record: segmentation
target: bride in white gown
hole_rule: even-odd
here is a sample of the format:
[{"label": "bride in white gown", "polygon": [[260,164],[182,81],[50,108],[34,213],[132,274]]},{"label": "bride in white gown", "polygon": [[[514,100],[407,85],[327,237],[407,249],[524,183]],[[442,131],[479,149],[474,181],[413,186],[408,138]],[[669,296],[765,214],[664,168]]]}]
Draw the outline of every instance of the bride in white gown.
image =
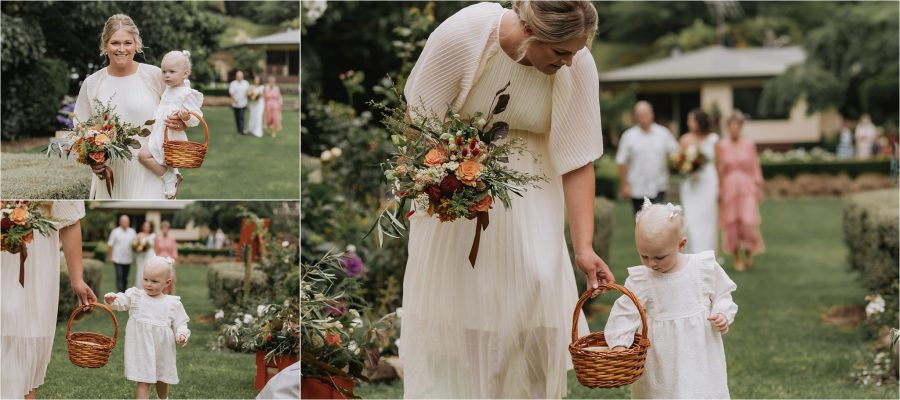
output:
[{"label": "bride in white gown", "polygon": [[[105,103],[109,100],[123,121],[138,126],[153,118],[162,94],[165,89],[160,68],[134,61],[134,54],[142,51],[142,43],[138,29],[131,18],[121,13],[108,18],[101,36],[101,54],[108,57],[109,65],[87,77],[81,86],[74,110],[77,121],[86,121],[91,115],[95,100]],[[165,199],[162,180],[138,161],[137,150],[131,150],[134,156],[131,160],[123,159],[110,159],[106,164],[112,169],[114,181],[111,194],[107,192],[106,182],[100,181],[96,175],[92,178],[90,199]],[[166,121],[170,129],[183,130],[185,125],[175,117]],[[147,137],[136,137],[143,147],[149,142]]]},{"label": "bride in white gown", "polygon": [[715,166],[715,145],[719,138],[718,133],[710,133],[710,124],[709,117],[699,109],[690,111],[687,117],[687,123],[689,131],[680,138],[681,151],[691,146],[697,146],[698,150],[705,156],[707,161],[701,169],[684,179],[680,187],[681,201],[684,209],[685,227],[688,243],[689,253],[697,254],[704,251],[717,249],[717,216],[718,175]]}]

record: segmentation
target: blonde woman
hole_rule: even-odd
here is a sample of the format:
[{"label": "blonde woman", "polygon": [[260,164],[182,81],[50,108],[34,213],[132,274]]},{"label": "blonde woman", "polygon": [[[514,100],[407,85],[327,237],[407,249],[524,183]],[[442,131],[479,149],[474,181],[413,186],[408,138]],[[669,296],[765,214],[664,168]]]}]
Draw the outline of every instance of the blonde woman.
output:
[{"label": "blonde woman", "polygon": [[[404,88],[413,115],[420,111],[444,114],[448,105],[463,116],[487,111],[496,92],[510,82],[508,108],[494,120],[509,123],[511,137],[523,139],[538,159],[527,156],[510,160],[511,168],[547,177],[540,188],[529,188],[523,198],[513,198],[511,210],[498,203],[490,210],[490,226],[482,234],[477,261],[473,269],[467,258],[474,230],[474,220],[443,223],[421,211],[412,216],[408,259],[404,278],[400,356],[404,366],[404,396],[414,398],[560,398],[566,394],[566,370],[571,368],[566,349],[571,336],[572,313],[578,294],[564,235],[564,219],[567,211],[577,266],[586,274],[588,285],[614,281],[611,270],[592,248],[595,195],[593,161],[602,155],[597,67],[587,47],[597,28],[597,13],[589,1],[514,1],[511,10],[491,2],[468,6],[446,20],[431,34]],[[577,324],[582,335],[588,331],[583,316]]]},{"label": "blonde woman", "polygon": [[[81,86],[74,110],[77,121],[86,121],[92,115],[95,99],[105,103],[110,101],[124,122],[139,126],[152,119],[165,87],[160,67],[134,61],[135,54],[144,51],[139,29],[128,15],[117,14],[108,18],[100,37],[100,55],[107,58],[109,65],[87,77]],[[141,166],[137,156],[137,150],[133,150],[136,156],[131,159],[112,159],[94,167],[94,172],[99,174],[107,164],[112,170],[115,181],[111,193],[107,193],[104,183],[99,182],[99,177],[93,176],[89,197],[93,199],[165,199],[163,183],[153,172]],[[171,130],[184,130],[185,124],[176,116],[170,116],[165,123]],[[149,145],[147,137],[136,137],[142,147]]]}]

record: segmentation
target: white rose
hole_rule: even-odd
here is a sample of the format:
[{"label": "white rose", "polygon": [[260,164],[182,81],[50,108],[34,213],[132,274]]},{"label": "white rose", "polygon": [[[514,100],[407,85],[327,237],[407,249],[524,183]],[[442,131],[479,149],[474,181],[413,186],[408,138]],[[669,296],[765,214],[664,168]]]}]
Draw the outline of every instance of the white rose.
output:
[{"label": "white rose", "polygon": [[334,157],[333,158],[333,154],[330,150],[326,150],[321,153],[320,158],[323,162],[327,162],[332,160]]}]

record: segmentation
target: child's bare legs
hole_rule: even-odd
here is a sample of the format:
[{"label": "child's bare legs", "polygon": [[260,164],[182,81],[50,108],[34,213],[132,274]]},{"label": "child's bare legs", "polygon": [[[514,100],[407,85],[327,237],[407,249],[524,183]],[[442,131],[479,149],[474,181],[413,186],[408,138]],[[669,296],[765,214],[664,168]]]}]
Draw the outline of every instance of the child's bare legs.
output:
[{"label": "child's bare legs", "polygon": [[745,267],[744,262],[741,258],[741,251],[739,247],[734,253],[733,255],[735,262],[735,270],[739,272],[745,271]]},{"label": "child's bare legs", "polygon": [[138,156],[140,163],[156,175],[161,177],[166,172],[168,168],[164,165],[160,165],[153,157],[148,148],[145,146],[140,149]]},{"label": "child's bare legs", "polygon": [[749,249],[745,249],[745,254],[746,252],[745,258],[745,262],[747,269],[751,269],[752,267],[752,254],[750,250]]},{"label": "child's bare legs", "polygon": [[160,399],[167,399],[168,397],[168,384],[164,382],[157,382],[156,385],[157,397]]},{"label": "child's bare legs", "polygon": [[149,399],[150,383],[141,382],[137,382],[136,392],[135,399]]}]

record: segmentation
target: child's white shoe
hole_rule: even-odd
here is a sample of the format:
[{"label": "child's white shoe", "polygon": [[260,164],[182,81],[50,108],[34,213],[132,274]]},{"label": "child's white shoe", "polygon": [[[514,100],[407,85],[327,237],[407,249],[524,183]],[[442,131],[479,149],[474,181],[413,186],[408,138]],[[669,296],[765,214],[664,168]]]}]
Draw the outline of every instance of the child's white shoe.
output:
[{"label": "child's white shoe", "polygon": [[164,194],[167,199],[174,199],[177,194],[178,184],[182,180],[178,178],[182,177],[173,169],[168,169],[161,177],[164,183]]}]

